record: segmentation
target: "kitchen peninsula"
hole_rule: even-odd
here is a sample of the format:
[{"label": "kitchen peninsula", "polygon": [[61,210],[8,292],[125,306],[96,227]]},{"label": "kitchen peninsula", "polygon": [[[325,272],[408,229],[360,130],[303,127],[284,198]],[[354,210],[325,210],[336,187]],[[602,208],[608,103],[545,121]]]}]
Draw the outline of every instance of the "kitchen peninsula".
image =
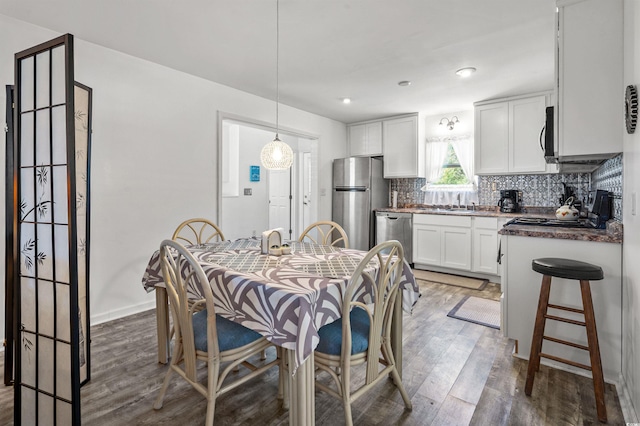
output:
[{"label": "kitchen peninsula", "polygon": [[[500,231],[503,256],[502,282],[503,302],[503,331],[505,336],[517,340],[515,356],[528,360],[542,277],[539,273],[533,271],[531,265],[532,259],[548,257],[568,258],[594,264],[603,268],[604,280],[591,282],[591,287],[604,375],[607,382],[617,383],[622,370],[622,224],[609,222],[607,230],[560,228],[547,228],[540,226],[507,226]],[[581,309],[580,287],[576,281],[553,277],[550,299],[552,303]],[[581,345],[587,345],[586,331],[574,325],[555,321],[547,321],[544,334]],[[585,365],[590,365],[588,352],[550,341],[544,341],[545,352]],[[584,370],[543,358],[542,363],[584,375]],[[585,320],[580,314],[566,316],[579,321]]]}]

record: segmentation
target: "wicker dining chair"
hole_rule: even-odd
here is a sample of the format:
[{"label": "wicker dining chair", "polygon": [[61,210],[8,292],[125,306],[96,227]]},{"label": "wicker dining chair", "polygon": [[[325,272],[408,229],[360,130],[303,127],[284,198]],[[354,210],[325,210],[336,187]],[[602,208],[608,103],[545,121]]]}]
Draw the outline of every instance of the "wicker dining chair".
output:
[{"label": "wicker dining chair", "polygon": [[[153,407],[159,410],[163,405],[163,400],[174,372],[182,377],[207,399],[207,410],[205,420],[207,426],[213,425],[216,397],[237,387],[282,362],[277,358],[270,362],[255,366],[246,360],[273,345],[267,339],[256,332],[215,314],[213,293],[208,280],[200,265],[184,246],[177,242],[165,239],[160,245],[160,260],[164,279],[169,297],[175,332],[175,344],[173,356],[162,386]],[[196,365],[198,360],[207,363],[207,385],[198,382]],[[234,369],[241,365],[247,367],[249,373],[229,376]],[[199,310],[187,301],[195,299],[204,302],[205,309]]]},{"label": "wicker dining chair", "polygon": [[349,242],[347,234],[344,230],[338,223],[331,221],[319,221],[310,225],[303,231],[298,240],[298,241],[303,242],[308,240],[314,243],[326,245],[339,246],[345,248],[349,248]]},{"label": "wicker dining chair", "polygon": [[193,218],[185,221],[180,224],[173,233],[172,240],[177,241],[185,245],[198,245],[218,241],[224,241],[224,235],[217,225],[207,219],[201,218]]},{"label": "wicker dining chair", "polygon": [[[360,263],[348,283],[343,296],[342,318],[324,326],[319,331],[320,341],[314,352],[315,365],[319,373],[327,372],[334,382],[326,384],[318,379],[315,387],[343,401],[346,425],[352,425],[351,403],[369,391],[379,382],[390,374],[401,395],[407,409],[412,410],[412,404],[399,375],[391,345],[391,325],[394,307],[403,269],[404,254],[402,244],[395,240],[391,240],[379,244],[370,250]],[[351,376],[351,367],[366,364],[366,374],[364,383],[352,391]],[[367,304],[355,300],[354,295],[359,293],[363,285],[373,293],[373,304]],[[371,261],[377,262],[380,268],[377,272],[370,265]]]}]

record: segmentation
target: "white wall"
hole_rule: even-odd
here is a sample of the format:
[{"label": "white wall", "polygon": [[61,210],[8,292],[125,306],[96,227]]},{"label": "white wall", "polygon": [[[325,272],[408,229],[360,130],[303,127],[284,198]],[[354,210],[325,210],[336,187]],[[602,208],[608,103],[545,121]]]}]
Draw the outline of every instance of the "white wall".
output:
[{"label": "white wall", "polygon": [[[633,196],[640,198],[640,125],[632,136],[624,132],[623,197],[624,238],[623,251],[623,378],[631,398],[631,410],[635,411],[636,419],[627,418],[626,422],[638,422],[640,418],[640,261],[640,213],[631,214]],[[625,56],[624,83],[625,87],[631,84],[640,89],[640,3],[636,0],[624,0],[624,42]]]},{"label": "white wall", "polygon": [[[425,117],[425,138],[430,138],[452,136],[470,135],[473,139],[474,131],[474,110],[453,112],[428,116]],[[458,123],[454,124],[454,129],[450,130],[445,124],[440,125],[441,120],[446,117],[449,121],[454,116],[458,118]]]},{"label": "white wall", "polygon": [[[162,239],[169,237],[176,225],[186,218],[200,216],[216,219],[217,199],[217,112],[222,111],[269,123],[273,122],[275,106],[272,101],[214,83],[89,43],[75,38],[75,80],[93,88],[93,128],[91,174],[92,184],[91,263],[90,280],[91,320],[93,324],[122,316],[154,306],[154,296],[143,291],[141,281],[148,260]],[[346,156],[346,126],[342,123],[282,105],[280,109],[280,125],[319,136],[319,189],[327,191],[318,204],[318,219],[330,219],[331,159]],[[14,53],[61,35],[0,15],[0,83],[12,85]],[[0,333],[4,336],[4,286],[0,284]],[[0,92],[0,110],[4,117],[5,89]],[[0,178],[0,186],[4,189],[4,172]],[[4,245],[1,245],[0,255],[4,257]],[[0,161],[4,164],[4,149]]]},{"label": "white wall", "polygon": [[[239,126],[240,147],[239,152],[239,195],[235,197],[223,197],[222,202],[223,206],[220,221],[225,238],[230,239],[252,236],[253,230],[259,236],[263,231],[268,229],[269,221],[268,209],[269,205],[269,175],[269,171],[260,166],[260,182],[250,182],[249,165],[261,165],[260,158],[261,149],[265,144],[273,139],[274,134],[267,131],[246,126]],[[252,196],[244,196],[243,188],[249,188],[252,192]],[[291,142],[286,139],[296,139],[282,135],[280,138],[291,146]]]}]

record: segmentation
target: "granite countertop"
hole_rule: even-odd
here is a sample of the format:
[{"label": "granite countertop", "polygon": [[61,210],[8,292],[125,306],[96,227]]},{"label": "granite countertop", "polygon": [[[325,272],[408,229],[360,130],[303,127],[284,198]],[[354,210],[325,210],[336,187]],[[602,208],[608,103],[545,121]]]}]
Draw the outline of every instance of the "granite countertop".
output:
[{"label": "granite countertop", "polygon": [[379,212],[407,213],[418,214],[433,214],[440,215],[463,216],[496,217],[510,219],[518,217],[543,217],[554,218],[555,209],[544,207],[529,207],[524,209],[524,211],[515,213],[506,213],[500,212],[499,207],[495,206],[476,206],[474,210],[468,209],[464,207],[460,208],[449,208],[421,205],[408,205],[408,206],[397,208],[388,207],[376,209]]},{"label": "granite countertop", "polygon": [[606,229],[563,228],[561,227],[535,226],[527,225],[510,225],[499,230],[499,235],[507,235],[531,237],[551,238],[584,241],[614,243],[621,244],[623,241],[623,227],[621,223],[613,221],[608,221]]},{"label": "granite countertop", "polygon": [[[499,230],[499,235],[507,235],[531,237],[566,239],[570,240],[615,243],[620,244],[623,240],[623,224],[612,220],[607,223],[607,229],[562,228],[543,226],[519,225],[510,225]],[[519,217],[542,217],[555,218],[555,207],[525,207],[522,212],[514,213],[501,213],[498,207],[492,206],[476,206],[475,210],[468,210],[464,208],[449,208],[420,205],[409,205],[401,208],[393,208],[389,207],[377,209],[375,211],[384,212],[445,215],[458,216],[495,217],[509,219]]]}]

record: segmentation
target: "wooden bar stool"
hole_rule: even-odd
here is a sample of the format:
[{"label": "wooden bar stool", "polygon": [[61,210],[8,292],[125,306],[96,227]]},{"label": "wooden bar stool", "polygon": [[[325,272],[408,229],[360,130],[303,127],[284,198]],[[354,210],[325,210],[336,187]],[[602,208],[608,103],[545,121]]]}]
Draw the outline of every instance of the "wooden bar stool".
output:
[{"label": "wooden bar stool", "polygon": [[[592,371],[598,419],[602,422],[607,421],[604,393],[604,381],[594,313],[590,287],[590,280],[602,280],[604,276],[601,267],[587,263],[574,260],[558,258],[541,258],[532,260],[532,269],[544,275],[543,276],[532,341],[525,388],[525,395],[530,396],[532,391],[535,373],[539,368],[541,357],[568,364],[572,366]],[[580,281],[583,306],[582,310],[548,303],[552,277],[562,278]],[[586,346],[544,335],[545,323],[547,319],[586,327],[588,346]],[[544,339],[588,351],[590,355],[590,366],[541,352]],[[584,315],[584,322],[547,314],[548,307]]]}]

